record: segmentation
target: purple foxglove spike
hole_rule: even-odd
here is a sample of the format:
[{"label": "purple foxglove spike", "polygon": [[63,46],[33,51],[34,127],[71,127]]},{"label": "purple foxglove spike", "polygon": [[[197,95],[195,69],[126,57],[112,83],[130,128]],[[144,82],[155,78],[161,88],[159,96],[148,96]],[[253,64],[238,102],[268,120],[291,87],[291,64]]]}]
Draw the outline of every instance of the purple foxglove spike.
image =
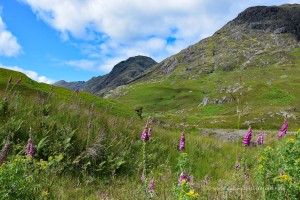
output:
[{"label": "purple foxglove spike", "polygon": [[182,151],[184,150],[185,146],[185,132],[182,132],[181,138],[180,141],[179,150]]},{"label": "purple foxglove spike", "polygon": [[288,126],[287,120],[285,119],[283,124],[280,130],[281,132],[277,135],[279,136],[277,136],[279,140],[284,134],[286,134]]},{"label": "purple foxglove spike", "polygon": [[182,172],[179,177],[178,182],[178,187],[182,186],[181,185],[181,183],[185,178],[184,172]]},{"label": "purple foxglove spike", "polygon": [[21,78],[17,80],[17,84],[20,84],[22,80],[22,78]]},{"label": "purple foxglove spike", "polygon": [[152,177],[152,181],[151,179],[149,186],[149,191],[152,191],[154,188],[154,179]]},{"label": "purple foxglove spike", "polygon": [[251,127],[249,127],[248,132],[247,132],[243,141],[243,144],[246,146],[250,146],[251,139],[252,135],[252,132]]},{"label": "purple foxglove spike", "polygon": [[284,175],[284,171],[282,170],[280,170],[280,176]]},{"label": "purple foxglove spike", "polygon": [[187,182],[190,182],[191,180],[191,176],[187,176],[186,179]]},{"label": "purple foxglove spike", "polygon": [[258,139],[256,140],[257,144],[261,145],[264,144],[264,133],[263,131],[260,135],[259,133]]},{"label": "purple foxglove spike", "polygon": [[141,138],[141,140],[145,142],[149,140],[148,132],[148,128],[146,126],[142,133]]},{"label": "purple foxglove spike", "polygon": [[11,75],[8,81],[8,85],[9,84],[12,82],[12,78]]},{"label": "purple foxglove spike", "polygon": [[25,154],[28,155],[30,155],[33,159],[34,155],[34,144],[32,139],[30,137],[28,140],[28,144],[27,145]]},{"label": "purple foxglove spike", "polygon": [[237,162],[236,166],[235,164],[235,169],[237,170],[241,169],[239,168],[241,167],[239,162]]},{"label": "purple foxglove spike", "polygon": [[144,141],[148,141],[149,140],[148,131],[148,127],[145,127],[141,135],[141,140]]}]

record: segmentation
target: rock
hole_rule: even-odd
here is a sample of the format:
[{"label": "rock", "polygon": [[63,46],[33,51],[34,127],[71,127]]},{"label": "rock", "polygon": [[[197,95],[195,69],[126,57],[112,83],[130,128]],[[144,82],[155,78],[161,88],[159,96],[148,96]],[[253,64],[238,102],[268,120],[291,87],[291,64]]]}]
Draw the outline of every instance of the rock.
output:
[{"label": "rock", "polygon": [[201,106],[207,106],[205,105],[209,104],[210,100],[209,97],[204,97],[202,101],[198,106],[198,107]]}]

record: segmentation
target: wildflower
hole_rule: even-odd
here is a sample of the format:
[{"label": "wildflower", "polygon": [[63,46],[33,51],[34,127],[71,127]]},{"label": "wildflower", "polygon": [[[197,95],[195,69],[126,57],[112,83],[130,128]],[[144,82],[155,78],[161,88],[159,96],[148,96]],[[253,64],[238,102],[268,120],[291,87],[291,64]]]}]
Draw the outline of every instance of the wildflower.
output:
[{"label": "wildflower", "polygon": [[22,80],[22,77],[15,82],[18,84],[20,84]]},{"label": "wildflower", "polygon": [[185,144],[185,132],[182,132],[181,138],[180,141],[179,150],[182,151],[184,150]]},{"label": "wildflower", "polygon": [[284,174],[279,176],[280,180],[281,183],[286,182],[291,182],[291,179],[288,175]]},{"label": "wildflower", "polygon": [[25,155],[30,155],[33,159],[34,155],[34,144],[32,139],[30,135],[30,139],[29,137],[26,149]]},{"label": "wildflower", "polygon": [[260,135],[259,133],[258,139],[256,140],[257,144],[262,145],[264,144],[264,133],[263,131]]},{"label": "wildflower", "polygon": [[258,160],[260,162],[262,162],[265,158],[262,156],[260,156]]},{"label": "wildflower", "polygon": [[144,141],[148,141],[150,139],[148,133],[149,135],[148,127],[146,126],[143,131],[141,135],[141,140]]},{"label": "wildflower", "polygon": [[252,135],[252,132],[251,127],[249,127],[248,132],[247,132],[245,137],[243,141],[243,144],[246,146],[250,146],[251,139]]},{"label": "wildflower", "polygon": [[50,92],[51,94],[53,90],[53,86],[51,86],[50,88]]},{"label": "wildflower", "polygon": [[180,187],[181,186],[181,182],[186,179],[185,178],[184,172],[182,172],[179,177],[178,182],[178,186]]},{"label": "wildflower", "polygon": [[88,129],[91,129],[92,127],[92,125],[90,121],[89,121],[88,125]]},{"label": "wildflower", "polygon": [[241,166],[239,162],[237,162],[236,166],[235,164],[235,169],[238,170],[239,170]]},{"label": "wildflower", "polygon": [[282,170],[280,170],[280,176],[284,175],[284,171]]},{"label": "wildflower", "polygon": [[284,122],[280,130],[281,131],[278,135],[277,137],[278,137],[279,140],[284,134],[286,134],[288,126],[287,120],[285,119],[284,118]]},{"label": "wildflower", "polygon": [[261,171],[262,169],[263,171],[264,167],[263,165],[259,165],[258,167]]},{"label": "wildflower", "polygon": [[0,156],[0,165],[2,165],[2,164],[5,160],[8,154],[8,152],[10,148],[9,140],[7,140],[3,148],[2,149]]},{"label": "wildflower", "polygon": [[190,190],[187,194],[186,192],[187,196],[189,196],[193,198],[195,198],[199,196],[200,195],[193,190]]},{"label": "wildflower", "polygon": [[152,181],[151,179],[149,186],[149,191],[152,191],[154,188],[154,179],[152,177]]},{"label": "wildflower", "polygon": [[9,84],[12,82],[12,78],[11,75],[8,81],[8,85]]},{"label": "wildflower", "polygon": [[292,138],[290,138],[289,141],[289,143],[294,144],[295,142],[296,141]]},{"label": "wildflower", "polygon": [[79,88],[78,88],[75,90],[76,94],[77,96],[79,92]]},{"label": "wildflower", "polygon": [[93,104],[92,102],[91,109],[92,110],[93,110],[95,106],[94,102]]}]

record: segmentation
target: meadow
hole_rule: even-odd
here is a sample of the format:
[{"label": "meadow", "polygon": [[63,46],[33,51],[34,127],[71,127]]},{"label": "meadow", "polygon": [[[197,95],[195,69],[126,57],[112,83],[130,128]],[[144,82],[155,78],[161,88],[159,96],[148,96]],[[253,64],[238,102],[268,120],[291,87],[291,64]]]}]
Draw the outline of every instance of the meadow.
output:
[{"label": "meadow", "polygon": [[[300,133],[295,128],[278,139],[276,133],[265,131],[264,144],[254,145],[257,138],[262,131],[253,129],[252,138],[253,143],[249,147],[243,144],[244,136],[234,141],[224,141],[200,135],[197,130],[183,127],[185,126],[173,127],[162,126],[151,114],[146,114],[142,120],[136,115],[133,107],[127,102],[104,99],[84,92],[74,91],[35,82],[20,73],[1,69],[0,90],[1,101],[0,108],[0,199],[298,199],[300,195]],[[234,116],[232,128],[239,129],[242,116],[238,111]],[[207,108],[206,117],[221,111],[214,108]],[[279,134],[283,119],[275,126]],[[166,89],[161,91],[172,93],[178,91]]]}]

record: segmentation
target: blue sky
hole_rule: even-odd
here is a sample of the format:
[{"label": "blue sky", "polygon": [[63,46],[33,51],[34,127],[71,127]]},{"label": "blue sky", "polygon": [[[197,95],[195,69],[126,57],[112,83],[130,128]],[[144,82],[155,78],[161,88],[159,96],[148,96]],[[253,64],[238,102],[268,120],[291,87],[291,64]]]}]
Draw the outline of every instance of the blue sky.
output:
[{"label": "blue sky", "polygon": [[145,1],[135,0],[12,0],[0,0],[0,67],[21,71],[37,81],[49,83],[63,79],[68,81],[87,80],[94,76],[98,76],[108,73],[115,64],[132,56],[141,55],[149,56],[159,62],[183,49],[212,34],[248,7],[258,5],[280,5],[286,3],[300,3],[300,0],[283,1],[279,0],[214,0],[151,0]]}]

